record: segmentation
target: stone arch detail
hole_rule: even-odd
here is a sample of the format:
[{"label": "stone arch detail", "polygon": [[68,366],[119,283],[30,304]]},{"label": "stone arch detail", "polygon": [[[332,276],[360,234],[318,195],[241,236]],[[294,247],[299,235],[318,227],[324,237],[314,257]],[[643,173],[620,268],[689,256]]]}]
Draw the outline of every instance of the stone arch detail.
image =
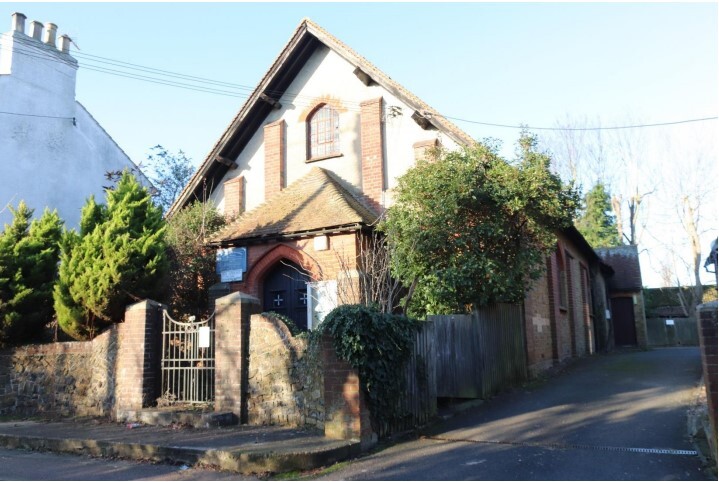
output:
[{"label": "stone arch detail", "polygon": [[275,264],[283,259],[293,262],[303,268],[309,275],[311,279],[320,279],[321,270],[320,267],[312,257],[302,251],[298,250],[286,245],[282,244],[272,249],[263,255],[256,263],[249,273],[247,280],[248,285],[254,292],[259,293],[260,285],[268,272],[275,266]]}]

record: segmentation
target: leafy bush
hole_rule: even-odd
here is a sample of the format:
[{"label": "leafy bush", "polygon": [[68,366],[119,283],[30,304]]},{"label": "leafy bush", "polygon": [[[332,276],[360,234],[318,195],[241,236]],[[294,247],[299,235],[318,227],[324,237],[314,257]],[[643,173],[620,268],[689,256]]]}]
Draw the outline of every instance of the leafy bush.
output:
[{"label": "leafy bush", "polygon": [[173,215],[167,222],[167,239],[169,264],[168,295],[166,301],[172,312],[197,315],[205,314],[208,309],[208,288],[220,280],[216,272],[216,259],[214,250],[206,247],[204,243],[205,239],[213,234],[225,225],[225,218],[218,213],[211,203],[194,202]]},{"label": "leafy bush", "polygon": [[57,265],[59,253],[59,243],[62,231],[62,223],[56,211],[45,210],[41,217],[30,222],[33,212],[22,200],[16,209],[10,208],[14,216],[13,220],[0,235],[0,346],[25,343],[39,338],[45,325],[51,322],[54,314],[52,307],[52,291],[57,272]]},{"label": "leafy bush", "polygon": [[543,272],[545,257],[556,241],[555,230],[570,226],[579,203],[579,196],[573,188],[562,184],[560,179],[549,171],[549,157],[536,151],[534,138],[525,134],[520,140],[520,156],[512,165],[499,156],[494,148],[480,144],[461,151],[438,152],[436,159],[421,161],[399,178],[394,203],[380,227],[393,247],[392,272],[405,286],[414,288],[408,312],[416,316],[462,312],[471,304],[485,305],[497,301],[514,302],[522,299],[529,280],[537,277]]},{"label": "leafy bush", "polygon": [[125,306],[133,302],[148,298],[159,298],[162,290],[161,282],[167,271],[165,228],[161,210],[152,203],[150,193],[129,173],[125,171],[115,189],[107,190],[106,205],[98,205],[91,196],[83,207],[79,233],[71,231],[64,235],[61,244],[61,262],[59,270],[59,278],[54,291],[55,308],[60,328],[74,339],[88,339],[93,337],[99,329],[123,318]]},{"label": "leafy bush", "polygon": [[318,328],[319,334],[331,335],[338,358],[349,362],[358,372],[363,390],[367,396],[369,407],[375,421],[382,423],[390,423],[402,417],[399,408],[400,398],[405,389],[403,371],[410,357],[414,335],[422,323],[406,317],[382,313],[375,308],[362,305],[343,305],[332,310]]},{"label": "leafy bush", "polygon": [[295,337],[299,336],[307,332],[303,332],[292,319],[287,316],[273,311],[271,311],[262,313],[262,315],[279,320],[286,326],[292,336]]}]

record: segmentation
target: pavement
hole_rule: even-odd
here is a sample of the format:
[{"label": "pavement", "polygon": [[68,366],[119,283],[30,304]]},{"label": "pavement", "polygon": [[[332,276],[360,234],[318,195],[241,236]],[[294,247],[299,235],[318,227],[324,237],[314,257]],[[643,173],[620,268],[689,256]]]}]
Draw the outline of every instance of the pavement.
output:
[{"label": "pavement", "polygon": [[275,427],[256,427],[240,425],[215,428],[189,428],[185,426],[156,426],[109,422],[96,419],[66,421],[37,421],[27,420],[7,421],[0,423],[0,447],[12,449],[25,449],[179,464],[206,466],[246,474],[271,472],[279,473],[297,470],[308,470],[327,465],[358,455],[360,451],[359,441],[331,440],[316,431]]}]

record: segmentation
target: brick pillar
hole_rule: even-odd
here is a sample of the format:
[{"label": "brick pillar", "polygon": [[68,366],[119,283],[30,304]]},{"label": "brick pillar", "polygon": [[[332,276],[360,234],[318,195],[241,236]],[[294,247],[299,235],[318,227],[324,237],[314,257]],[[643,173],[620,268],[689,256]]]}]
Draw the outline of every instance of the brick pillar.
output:
[{"label": "brick pillar", "polygon": [[259,299],[238,291],[217,299],[215,305],[215,411],[231,411],[238,417],[241,423],[247,423],[247,404],[246,400],[249,371],[249,339],[250,319],[251,315],[261,312]]},{"label": "brick pillar", "polygon": [[362,172],[362,190],[365,197],[375,209],[381,212],[383,191],[385,187],[384,178],[384,140],[382,124],[383,104],[382,97],[361,103],[361,111],[360,115],[361,125],[360,137]]},{"label": "brick pillar", "polygon": [[283,119],[278,121],[264,126],[265,177],[265,200],[269,199],[273,196],[281,191],[285,186],[285,123]]},{"label": "brick pillar", "polygon": [[161,370],[160,366],[161,354],[162,316],[163,305],[150,300],[146,300],[127,307],[124,322],[118,325],[118,345],[116,378],[116,411],[133,410],[139,410],[152,405],[161,394]]},{"label": "brick pillar", "polygon": [[713,444],[710,443],[716,451],[717,433],[717,385],[718,381],[717,360],[718,353],[717,350],[717,300],[697,306],[696,314],[702,359],[703,373],[707,395],[708,409],[713,439]]},{"label": "brick pillar", "polygon": [[233,218],[244,212],[245,188],[243,175],[238,177],[224,182],[224,214],[226,217]]},{"label": "brick pillar", "polygon": [[348,363],[337,358],[332,342],[329,337],[323,337],[321,344],[324,379],[325,436],[334,439],[355,439],[360,441],[363,449],[368,448],[376,443],[377,437],[372,431],[369,411],[361,388],[358,374]]}]

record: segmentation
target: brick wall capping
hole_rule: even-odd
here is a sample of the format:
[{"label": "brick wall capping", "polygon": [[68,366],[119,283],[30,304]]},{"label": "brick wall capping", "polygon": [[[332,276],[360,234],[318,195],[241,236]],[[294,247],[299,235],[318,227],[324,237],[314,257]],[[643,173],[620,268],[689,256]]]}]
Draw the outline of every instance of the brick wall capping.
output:
[{"label": "brick wall capping", "polygon": [[240,303],[245,304],[255,304],[259,305],[260,303],[259,299],[249,294],[241,292],[234,292],[215,300],[216,306],[221,305],[227,305]]},{"label": "brick wall capping", "polygon": [[717,300],[714,300],[697,306],[697,311],[712,311],[716,312],[718,309],[719,305]]},{"label": "brick wall capping", "polygon": [[158,308],[165,307],[165,305],[149,299],[148,299],[135,303],[126,307],[126,312],[131,311],[143,310],[145,311],[152,308]]}]

